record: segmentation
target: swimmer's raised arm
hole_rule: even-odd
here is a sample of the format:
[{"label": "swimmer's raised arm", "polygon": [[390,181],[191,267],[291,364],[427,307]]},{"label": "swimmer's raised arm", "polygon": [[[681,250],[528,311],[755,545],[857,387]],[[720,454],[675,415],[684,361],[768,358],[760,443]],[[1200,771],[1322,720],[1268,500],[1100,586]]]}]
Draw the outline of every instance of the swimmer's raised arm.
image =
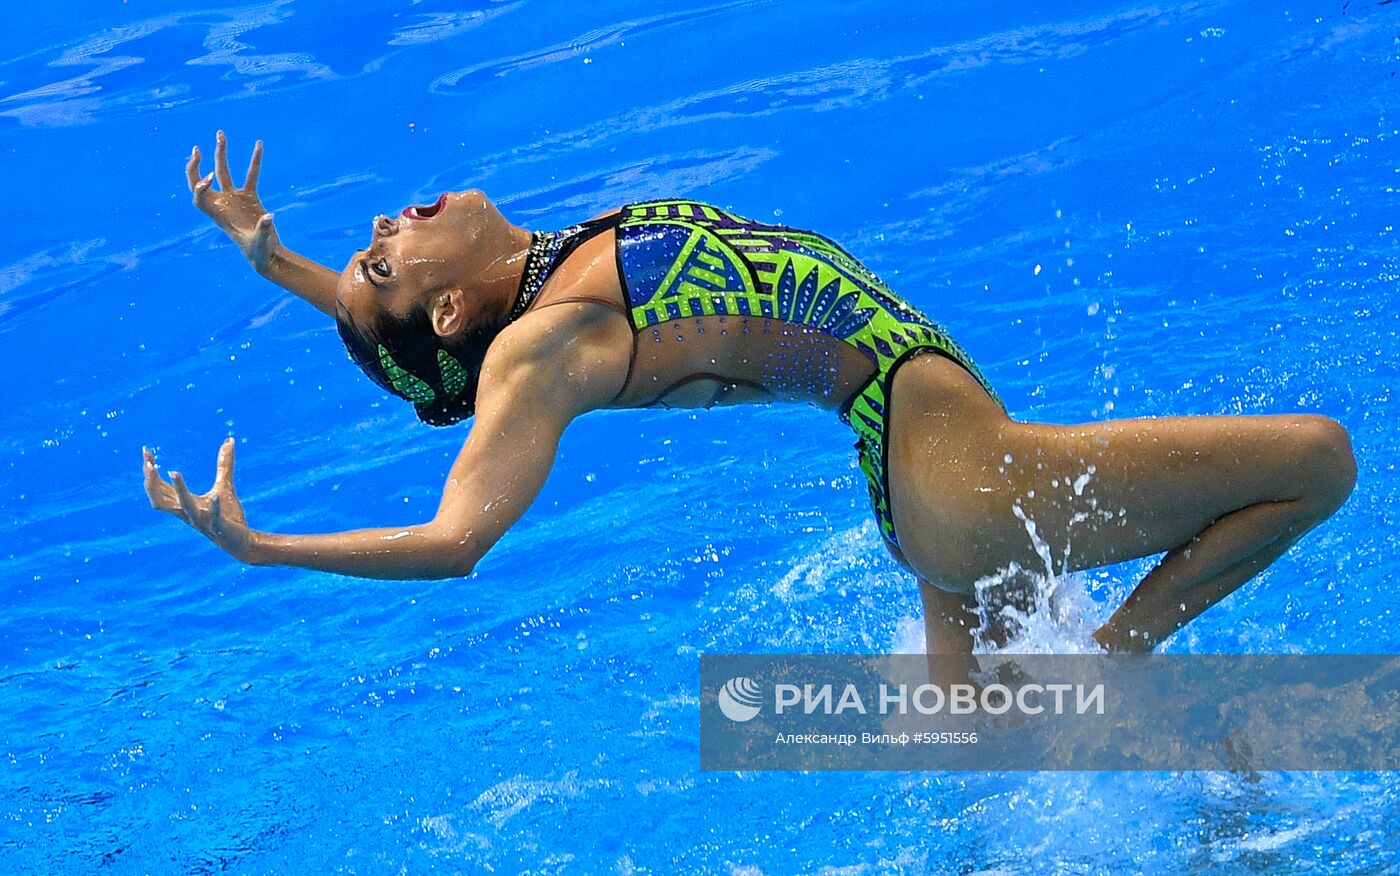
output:
[{"label": "swimmer's raised arm", "polygon": [[[437,513],[429,522],[412,526],[366,529],[320,535],[283,535],[253,530],[247,524],[233,485],[233,447],[231,438],[221,448],[215,485],[206,495],[193,495],[177,472],[166,483],[156,471],[154,455],[145,450],[145,487],[153,507],[180,517],[238,560],[255,565],[286,565],[362,577],[392,579],[460,577],[466,575],[532,503],[548,476],[563,429],[576,415],[608,404],[622,382],[615,367],[599,369],[589,344],[559,331],[554,344],[538,342],[540,330],[518,325],[501,333],[483,365],[475,423],[450,472]],[[533,337],[509,337],[523,328]]]},{"label": "swimmer's raised arm", "polygon": [[[244,183],[241,187],[235,186],[228,167],[226,135],[221,131],[217,133],[214,171],[202,179],[199,174],[201,153],[196,145],[186,166],[187,179],[195,206],[211,218],[238,246],[245,257],[260,275],[304,299],[326,314],[334,316],[337,272],[297,254],[282,244],[273,225],[273,215],[265,210],[256,191],[262,156],[262,141],[256,143]],[[217,190],[212,187],[216,179],[219,185]]]}]

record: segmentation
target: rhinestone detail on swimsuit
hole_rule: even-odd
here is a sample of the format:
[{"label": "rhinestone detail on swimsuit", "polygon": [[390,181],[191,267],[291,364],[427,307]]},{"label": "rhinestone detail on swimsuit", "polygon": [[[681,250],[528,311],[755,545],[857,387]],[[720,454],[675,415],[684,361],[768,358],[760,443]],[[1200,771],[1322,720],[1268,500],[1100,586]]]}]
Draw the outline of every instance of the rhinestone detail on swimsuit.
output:
[{"label": "rhinestone detail on swimsuit", "polygon": [[552,274],[566,245],[577,235],[586,230],[586,224],[581,223],[555,232],[532,232],[531,239],[527,252],[519,290],[509,318],[512,323],[526,312]]},{"label": "rhinestone detail on swimsuit", "polygon": [[548,276],[553,260],[549,257],[551,250],[557,252],[559,239],[563,233],[548,232],[544,233],[534,232],[527,250],[520,286],[509,318],[511,322],[519,318],[534,301]]}]

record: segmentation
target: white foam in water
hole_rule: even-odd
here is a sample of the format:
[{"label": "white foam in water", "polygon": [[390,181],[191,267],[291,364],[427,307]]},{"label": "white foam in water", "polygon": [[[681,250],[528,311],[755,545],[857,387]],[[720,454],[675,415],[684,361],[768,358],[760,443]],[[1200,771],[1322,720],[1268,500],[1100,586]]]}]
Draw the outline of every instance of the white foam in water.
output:
[{"label": "white foam in water", "polygon": [[906,617],[897,620],[894,638],[891,648],[891,652],[897,654],[925,654],[927,650],[925,630],[921,617]]},{"label": "white foam in water", "polygon": [[[994,646],[979,640],[974,652],[1023,654],[1044,653],[1099,653],[1103,650],[1091,635],[1103,621],[1096,616],[1101,607],[1089,597],[1090,577],[1084,572],[1050,578],[1032,573],[1019,573],[1030,575],[1036,595],[1029,611],[1022,612],[1008,606],[999,611],[1001,622],[1012,633],[1004,645]],[[910,616],[897,620],[890,652],[897,654],[926,654],[926,636],[922,616]],[[979,620],[984,629],[989,626],[989,610],[984,602],[978,609]],[[986,590],[998,586],[996,579],[986,579]]]},{"label": "white foam in water", "polygon": [[787,573],[770,588],[773,595],[785,603],[804,601],[824,595],[833,581],[860,580],[861,576],[869,574],[869,561],[863,550],[865,544],[875,538],[873,521],[865,520],[858,526],[833,532],[815,549],[796,559]]},{"label": "white foam in water", "polygon": [[484,791],[469,805],[470,809],[481,812],[486,820],[499,830],[508,820],[542,800],[556,805],[564,799],[581,798],[594,788],[608,786],[613,783],[606,780],[579,780],[577,770],[570,770],[559,780],[538,780],[519,775],[500,782]]},{"label": "white foam in water", "polygon": [[[1103,650],[1091,636],[1105,618],[1098,617],[1103,608],[1089,596],[1092,579],[1087,573],[1057,573],[1054,552],[1040,534],[1034,521],[1018,503],[1010,510],[1022,523],[1043,571],[1012,566],[977,583],[980,625],[984,631],[998,627],[1010,634],[1003,645],[978,640],[976,653],[1098,653]],[[794,560],[786,573],[768,589],[780,602],[791,605],[825,597],[833,588],[845,595],[845,588],[855,584],[870,587],[874,573],[864,547],[875,538],[873,522],[866,520],[857,526],[829,533],[817,546]],[[897,618],[889,650],[897,654],[926,654],[926,635],[921,613]],[[1006,597],[1012,588],[1028,592],[1019,607]],[[1072,482],[1077,495],[1093,475],[1090,471]],[[792,630],[784,631],[784,640],[790,640]],[[1058,567],[1065,568],[1067,552]]]},{"label": "white foam in water", "polygon": [[[1091,636],[1102,622],[1095,617],[1099,607],[1088,595],[1089,577],[1083,573],[1060,575],[1046,575],[1017,569],[1010,574],[1030,579],[1034,599],[1025,611],[1010,605],[1003,606],[998,612],[1001,625],[1010,632],[1006,642],[997,648],[980,642],[978,651],[1028,654],[1035,653],[1098,653],[1104,650]],[[999,576],[978,582],[979,597],[1000,585]],[[989,621],[987,603],[994,600],[983,599],[979,609],[979,618],[986,629]]]}]

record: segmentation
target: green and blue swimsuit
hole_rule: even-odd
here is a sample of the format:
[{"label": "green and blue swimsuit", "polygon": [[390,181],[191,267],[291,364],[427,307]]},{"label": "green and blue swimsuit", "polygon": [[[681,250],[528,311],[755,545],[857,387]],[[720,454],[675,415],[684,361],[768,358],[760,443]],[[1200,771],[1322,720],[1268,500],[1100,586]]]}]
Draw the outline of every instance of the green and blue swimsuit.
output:
[{"label": "green and blue swimsuit", "polygon": [[938,325],[893,293],[881,280],[832,240],[808,231],[758,223],[705,204],[680,199],[633,204],[612,215],[558,232],[535,235],[515,313],[524,312],[557,265],[584,240],[609,228],[615,228],[617,260],[629,318],[637,334],[673,321],[712,316],[756,317],[791,323],[828,335],[860,352],[871,364],[874,374],[840,408],[839,417],[856,432],[858,456],[882,534],[897,546],[898,542],[890,511],[885,437],[891,384],[896,369],[907,359],[925,353],[941,353],[963,366],[996,398],[987,382],[965,351]]}]

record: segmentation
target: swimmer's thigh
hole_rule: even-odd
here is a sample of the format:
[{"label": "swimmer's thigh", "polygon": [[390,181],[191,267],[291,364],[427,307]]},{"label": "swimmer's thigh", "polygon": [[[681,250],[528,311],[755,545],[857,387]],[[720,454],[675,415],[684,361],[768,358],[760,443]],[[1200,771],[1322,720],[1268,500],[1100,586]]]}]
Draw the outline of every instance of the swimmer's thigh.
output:
[{"label": "swimmer's thigh", "polygon": [[892,512],[906,564],[935,585],[958,592],[971,592],[974,582],[1016,563],[1024,568],[1045,571],[1046,554],[1055,572],[1072,571],[1154,554],[1185,544],[1222,516],[1260,502],[1296,500],[1310,493],[1312,481],[1349,462],[1344,433],[1331,419],[1303,415],[1262,417],[1193,417],[1123,420],[1073,426],[1013,422],[970,396],[900,382],[898,374],[889,419],[889,474]]},{"label": "swimmer's thigh", "polygon": [[996,465],[1005,471],[1005,497],[1021,504],[1051,550],[1057,571],[1074,571],[1154,554],[1182,546],[1223,516],[1263,502],[1291,502],[1302,517],[1312,513],[1312,506],[1333,502],[1331,485],[1351,482],[1343,471],[1352,465],[1348,436],[1333,420],[1309,415],[1211,416],[1119,420],[1075,426],[1016,424],[1006,430],[1006,450],[1013,462]]}]

